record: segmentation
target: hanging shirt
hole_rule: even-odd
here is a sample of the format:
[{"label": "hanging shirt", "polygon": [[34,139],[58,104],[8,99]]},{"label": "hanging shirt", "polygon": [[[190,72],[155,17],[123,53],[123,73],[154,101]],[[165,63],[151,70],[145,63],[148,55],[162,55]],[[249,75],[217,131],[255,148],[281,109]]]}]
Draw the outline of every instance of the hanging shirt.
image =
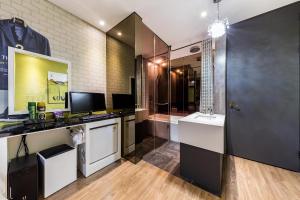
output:
[{"label": "hanging shirt", "polygon": [[23,27],[14,23],[9,19],[7,20],[0,20],[0,90],[7,90],[8,88],[8,46],[17,48],[22,49],[36,53],[51,56],[50,49],[48,39],[43,36],[29,27],[30,26]]}]

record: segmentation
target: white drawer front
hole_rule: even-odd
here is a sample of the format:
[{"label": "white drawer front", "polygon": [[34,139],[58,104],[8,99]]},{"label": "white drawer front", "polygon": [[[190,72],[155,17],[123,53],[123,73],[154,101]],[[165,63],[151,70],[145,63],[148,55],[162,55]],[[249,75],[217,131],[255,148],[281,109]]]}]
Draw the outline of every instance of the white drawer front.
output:
[{"label": "white drawer front", "polygon": [[111,124],[113,125],[109,125],[100,127],[91,128],[89,132],[90,136],[90,144],[89,148],[90,156],[90,163],[88,164],[91,164],[98,161],[103,159],[117,152],[118,150],[118,125],[116,124]]}]

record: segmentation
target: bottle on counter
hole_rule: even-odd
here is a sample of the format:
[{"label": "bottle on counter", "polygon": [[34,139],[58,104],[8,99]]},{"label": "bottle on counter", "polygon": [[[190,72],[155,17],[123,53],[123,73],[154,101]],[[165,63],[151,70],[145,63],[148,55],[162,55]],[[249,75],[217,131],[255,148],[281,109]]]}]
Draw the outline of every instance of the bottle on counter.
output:
[{"label": "bottle on counter", "polygon": [[37,105],[37,116],[39,120],[46,120],[46,107],[45,102],[38,102]]},{"label": "bottle on counter", "polygon": [[36,115],[37,113],[36,102],[28,102],[28,108],[29,118],[30,120],[34,120],[38,117]]}]

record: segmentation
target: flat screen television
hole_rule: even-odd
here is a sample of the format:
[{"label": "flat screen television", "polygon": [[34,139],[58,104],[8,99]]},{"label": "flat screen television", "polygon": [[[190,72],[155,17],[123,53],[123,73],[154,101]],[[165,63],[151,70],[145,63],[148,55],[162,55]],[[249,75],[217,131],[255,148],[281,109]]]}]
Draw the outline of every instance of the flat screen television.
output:
[{"label": "flat screen television", "polygon": [[106,110],[105,98],[105,94],[103,93],[92,93],[93,97],[93,110],[94,112],[98,111],[102,111]]},{"label": "flat screen television", "polygon": [[135,109],[135,96],[130,94],[112,94],[113,104],[113,109]]},{"label": "flat screen television", "polygon": [[70,92],[70,97],[71,111],[73,114],[78,113],[88,113],[93,112],[106,110],[105,99],[105,95],[102,93],[95,93],[77,92]]}]

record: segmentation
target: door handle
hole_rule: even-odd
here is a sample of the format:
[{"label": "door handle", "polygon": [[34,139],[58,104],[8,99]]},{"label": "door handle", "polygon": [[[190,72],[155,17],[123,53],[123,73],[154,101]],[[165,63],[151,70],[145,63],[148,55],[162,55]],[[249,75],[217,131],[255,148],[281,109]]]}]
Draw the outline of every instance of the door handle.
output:
[{"label": "door handle", "polygon": [[230,102],[229,104],[229,108],[235,110],[236,111],[240,111],[240,107],[234,102]]}]

